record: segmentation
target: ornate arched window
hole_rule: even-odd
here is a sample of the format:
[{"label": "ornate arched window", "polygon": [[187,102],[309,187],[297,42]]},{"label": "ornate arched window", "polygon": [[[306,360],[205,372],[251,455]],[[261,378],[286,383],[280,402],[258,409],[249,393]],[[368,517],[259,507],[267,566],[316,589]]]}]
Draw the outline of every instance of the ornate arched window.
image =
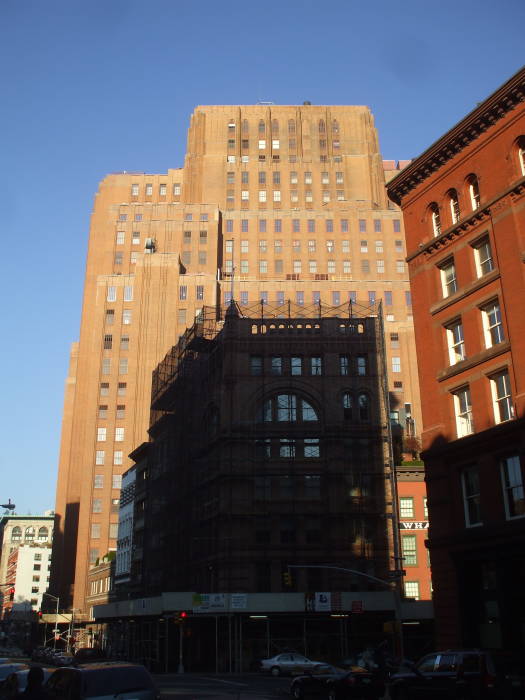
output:
[{"label": "ornate arched window", "polygon": [[48,528],[46,527],[40,527],[38,531],[38,541],[47,541],[49,533]]},{"label": "ornate arched window", "polygon": [[27,527],[25,531],[25,540],[29,541],[33,541],[35,537],[35,529],[32,527]]},{"label": "ornate arched window", "polygon": [[470,174],[467,179],[467,184],[468,192],[471,204],[472,211],[478,210],[480,203],[480,195],[478,179],[475,174]]},{"label": "ornate arched window", "polygon": [[517,143],[517,149],[518,163],[520,176],[525,176],[525,136],[520,136],[517,140],[516,145]]},{"label": "ornate arched window", "polygon": [[429,209],[433,235],[436,237],[441,234],[441,219],[439,206],[436,202],[432,202],[429,206]]},{"label": "ornate arched window", "polygon": [[345,420],[351,420],[353,416],[353,398],[351,393],[345,392],[342,397],[343,413]]},{"label": "ornate arched window", "polygon": [[278,394],[270,398],[266,399],[262,405],[259,417],[259,422],[315,422],[319,420],[316,410],[309,402],[295,394]]},{"label": "ornate arched window", "polygon": [[369,421],[369,398],[367,394],[361,393],[358,398],[358,403],[359,417],[360,421]]},{"label": "ornate arched window", "polygon": [[454,188],[448,191],[447,195],[449,203],[451,218],[453,224],[456,224],[460,219],[460,211],[458,193]]},{"label": "ornate arched window", "polygon": [[20,527],[18,526],[14,526],[11,532],[11,541],[14,542],[18,542],[21,540],[22,536],[22,532]]}]

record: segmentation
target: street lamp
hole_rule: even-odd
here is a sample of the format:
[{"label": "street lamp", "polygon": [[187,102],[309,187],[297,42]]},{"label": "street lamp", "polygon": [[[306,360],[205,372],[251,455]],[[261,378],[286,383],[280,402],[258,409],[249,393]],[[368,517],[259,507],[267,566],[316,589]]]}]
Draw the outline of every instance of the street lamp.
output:
[{"label": "street lamp", "polygon": [[[357,570],[337,566],[327,565],[289,565],[287,569],[298,568],[311,568],[335,570],[356,575],[383,585],[391,590],[394,595],[394,602],[396,621],[396,625],[398,633],[398,639],[399,655],[402,660],[404,656],[404,646],[402,622],[400,594],[397,585],[394,580],[387,581]],[[403,572],[396,572],[396,578],[403,575]],[[392,588],[392,583],[394,584]]]},{"label": "street lamp", "polygon": [[14,502],[13,504],[9,498],[7,504],[0,504],[0,508],[3,508],[9,511],[10,511],[14,510],[16,506],[15,506]]},{"label": "street lamp", "polygon": [[55,626],[53,630],[54,636],[54,648],[56,651],[56,639],[58,631],[59,631],[57,626],[58,622],[59,608],[59,597],[56,597],[51,594],[44,592],[41,597],[46,596],[47,596],[51,598],[56,601],[56,607]]}]

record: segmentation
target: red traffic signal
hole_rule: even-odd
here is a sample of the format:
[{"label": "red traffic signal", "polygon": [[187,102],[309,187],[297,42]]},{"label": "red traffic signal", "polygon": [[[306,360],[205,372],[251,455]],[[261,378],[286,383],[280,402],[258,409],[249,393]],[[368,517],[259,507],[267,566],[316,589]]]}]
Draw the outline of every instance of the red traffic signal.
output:
[{"label": "red traffic signal", "polygon": [[187,619],[188,615],[186,611],[180,611],[175,613],[174,614],[174,621],[176,624],[180,624],[184,622]]}]

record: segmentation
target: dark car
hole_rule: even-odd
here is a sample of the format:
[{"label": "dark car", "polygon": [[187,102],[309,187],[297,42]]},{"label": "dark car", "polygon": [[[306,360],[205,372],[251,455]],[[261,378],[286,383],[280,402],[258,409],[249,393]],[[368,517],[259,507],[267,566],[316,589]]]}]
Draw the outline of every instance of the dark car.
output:
[{"label": "dark car", "polygon": [[384,683],[372,673],[363,668],[353,667],[348,671],[337,667],[327,666],[323,672],[308,673],[294,678],[290,687],[290,694],[297,700],[312,696],[318,696],[332,700],[358,699],[363,700],[377,700],[383,696],[385,691]]},{"label": "dark car", "polygon": [[74,655],[74,659],[75,663],[85,663],[95,661],[101,661],[107,659],[107,655],[104,649],[99,648],[95,647],[89,648],[90,647],[85,647],[77,650]]},{"label": "dark car", "polygon": [[4,663],[0,665],[0,681],[4,680],[11,674],[18,671],[24,670],[29,668],[27,664],[23,663],[13,662],[7,662],[9,663]]},{"label": "dark car", "polygon": [[465,700],[522,700],[525,695],[524,654],[501,651],[474,650],[449,650],[428,654],[411,668],[395,674],[391,677],[390,696],[393,700],[431,700],[444,697]]},{"label": "dark car", "polygon": [[52,700],[160,700],[160,694],[155,685],[151,676],[145,667],[139,664],[105,662],[107,663],[95,663],[57,669],[44,686]]}]

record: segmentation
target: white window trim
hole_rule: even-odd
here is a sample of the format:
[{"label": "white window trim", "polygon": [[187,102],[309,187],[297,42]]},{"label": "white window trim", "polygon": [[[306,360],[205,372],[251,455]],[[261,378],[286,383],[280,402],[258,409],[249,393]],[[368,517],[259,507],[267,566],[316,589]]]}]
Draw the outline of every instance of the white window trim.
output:
[{"label": "white window trim", "polygon": [[[489,273],[494,269],[494,261],[492,252],[492,248],[488,236],[480,241],[473,245],[474,257],[476,268],[476,272],[478,279]],[[490,255],[483,262],[481,259],[481,255],[480,250],[487,245]],[[485,273],[482,269],[482,263],[487,263],[490,259],[490,268],[492,268]]]},{"label": "white window trim", "polygon": [[[523,478],[523,474],[521,468],[521,462],[518,455],[513,455],[500,460],[500,472],[505,510],[506,518],[508,520],[517,520],[525,517],[525,512],[517,515],[511,515],[509,505],[508,491],[510,491],[514,488],[519,488],[524,489]],[[507,487],[505,477],[505,466],[508,460],[517,460],[521,478],[521,483],[518,485]]]},{"label": "white window trim", "polygon": [[[457,280],[455,266],[453,259],[448,261],[439,266],[440,275],[442,287],[443,298],[447,298],[453,294],[457,291]],[[451,282],[447,283],[447,270],[452,269],[453,273],[454,287],[456,288],[451,292],[448,287]]]},{"label": "white window trim", "polygon": [[[499,302],[496,300],[491,302],[480,309],[482,320],[485,343],[485,347],[488,348],[492,347],[505,341],[505,337],[501,315],[501,308]],[[491,325],[489,315],[491,310],[497,308],[500,318],[499,322]],[[501,340],[497,343],[493,342],[491,330],[496,328],[500,328]]]},{"label": "white window trim", "polygon": [[[465,484],[465,474],[467,470],[463,470],[461,474],[461,480],[463,501],[465,522],[467,528],[479,527],[483,525],[483,522],[481,521],[473,523],[470,522],[468,507],[468,502]],[[480,495],[478,491],[478,496]],[[479,474],[478,479],[479,481]],[[472,497],[472,495],[469,496]]]},{"label": "white window trim", "polygon": [[[505,370],[489,376],[493,405],[494,419],[496,424],[497,424],[511,420],[515,417],[515,412],[512,400],[512,396],[510,384],[510,377],[507,369]],[[504,375],[506,376],[505,386],[508,392],[503,396],[498,396],[497,391],[497,378]],[[509,418],[502,419],[500,415],[500,402],[506,401],[509,407]]]},{"label": "white window trim", "polygon": [[[467,387],[458,390],[453,393],[454,409],[456,423],[457,437],[460,438],[474,433],[474,426],[472,412],[472,405],[470,393],[470,389]],[[461,410],[461,404],[460,395],[465,394],[468,400],[466,410]]]},{"label": "white window trim", "polygon": [[[457,321],[445,327],[449,357],[449,362],[451,366],[456,364],[466,358],[465,346],[463,329],[463,325],[461,321]],[[454,330],[460,329],[460,339],[456,340]]]}]

